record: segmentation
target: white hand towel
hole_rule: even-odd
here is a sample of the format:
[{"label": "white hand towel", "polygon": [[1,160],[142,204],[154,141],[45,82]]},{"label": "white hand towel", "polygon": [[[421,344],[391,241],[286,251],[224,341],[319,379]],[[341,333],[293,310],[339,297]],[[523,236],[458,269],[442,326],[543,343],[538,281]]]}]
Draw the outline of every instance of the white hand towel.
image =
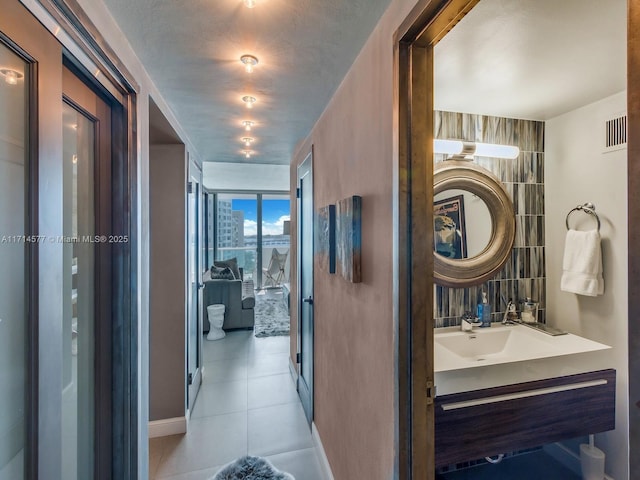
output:
[{"label": "white hand towel", "polygon": [[568,230],[566,237],[563,264],[563,273],[561,281],[561,290],[587,296],[593,296],[602,295],[604,291],[604,282],[602,274],[602,264],[601,241],[598,230],[584,231]]}]

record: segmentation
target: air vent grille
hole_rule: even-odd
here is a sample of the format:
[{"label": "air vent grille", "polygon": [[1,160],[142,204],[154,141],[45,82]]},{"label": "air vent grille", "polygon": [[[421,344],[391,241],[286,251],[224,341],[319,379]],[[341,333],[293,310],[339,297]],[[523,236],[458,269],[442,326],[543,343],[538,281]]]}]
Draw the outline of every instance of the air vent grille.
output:
[{"label": "air vent grille", "polygon": [[605,152],[625,148],[627,143],[627,115],[621,115],[605,121]]}]

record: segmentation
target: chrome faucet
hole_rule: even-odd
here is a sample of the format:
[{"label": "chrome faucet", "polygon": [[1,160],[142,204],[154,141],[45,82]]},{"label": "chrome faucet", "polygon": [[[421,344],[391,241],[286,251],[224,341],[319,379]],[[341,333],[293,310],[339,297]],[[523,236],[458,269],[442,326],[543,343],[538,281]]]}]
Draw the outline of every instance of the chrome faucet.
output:
[{"label": "chrome faucet", "polygon": [[482,323],[477,317],[473,316],[470,312],[466,312],[466,313],[462,315],[461,320],[460,327],[462,331],[467,332],[472,332],[474,326],[478,326]]},{"label": "chrome faucet", "polygon": [[514,325],[520,323],[518,317],[515,304],[511,298],[507,304],[505,312],[502,323],[504,325]]}]

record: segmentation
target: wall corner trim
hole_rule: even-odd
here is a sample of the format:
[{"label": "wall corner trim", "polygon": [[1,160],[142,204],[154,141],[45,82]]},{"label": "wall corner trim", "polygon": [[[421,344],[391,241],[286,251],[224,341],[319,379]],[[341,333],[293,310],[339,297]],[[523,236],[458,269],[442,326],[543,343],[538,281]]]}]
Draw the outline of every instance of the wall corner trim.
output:
[{"label": "wall corner trim", "polygon": [[330,465],[323,446],[319,433],[316,427],[315,423],[312,423],[312,437],[315,448],[316,453],[318,458],[323,476],[326,480],[334,480]]},{"label": "wall corner trim", "polygon": [[183,434],[187,432],[187,419],[185,415],[181,417],[178,417],[153,421],[150,421],[148,427],[149,438],[153,438],[179,434]]}]

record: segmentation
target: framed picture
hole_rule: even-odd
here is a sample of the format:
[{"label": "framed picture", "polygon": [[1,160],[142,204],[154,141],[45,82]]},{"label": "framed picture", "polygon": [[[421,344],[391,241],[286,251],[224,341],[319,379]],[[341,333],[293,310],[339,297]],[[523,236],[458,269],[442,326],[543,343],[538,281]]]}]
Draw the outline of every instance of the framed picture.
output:
[{"label": "framed picture", "polygon": [[360,196],[353,196],[337,202],[336,209],[336,267],[337,273],[350,282],[359,284],[362,280],[361,275],[361,216],[362,200]]},{"label": "framed picture", "polygon": [[317,247],[317,254],[319,258],[319,262],[320,269],[331,274],[336,273],[336,252],[335,254],[336,244],[335,235],[336,209],[335,205],[328,205],[318,210]]},{"label": "framed picture", "polygon": [[454,259],[458,259],[467,258],[467,245],[463,195],[459,195],[434,201],[434,245],[435,253],[447,258]]}]

